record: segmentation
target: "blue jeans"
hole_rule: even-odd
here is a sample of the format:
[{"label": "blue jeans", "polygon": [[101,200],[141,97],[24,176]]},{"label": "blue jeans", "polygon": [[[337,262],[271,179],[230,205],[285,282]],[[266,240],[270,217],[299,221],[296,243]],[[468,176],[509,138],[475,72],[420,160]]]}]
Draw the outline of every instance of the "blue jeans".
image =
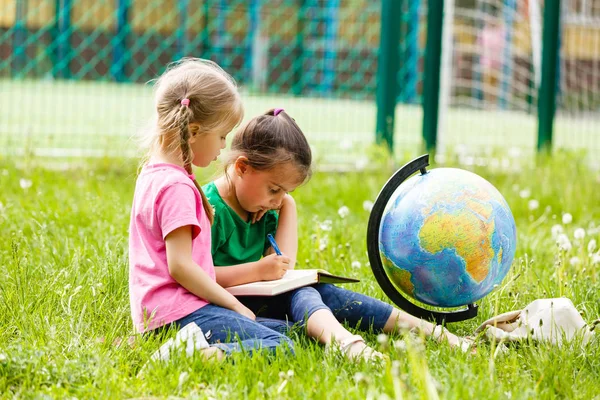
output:
[{"label": "blue jeans", "polygon": [[293,354],[293,341],[280,332],[285,331],[287,327],[286,322],[273,320],[268,318],[257,318],[256,322],[236,312],[213,304],[209,304],[174,322],[177,326],[182,327],[194,321],[201,328],[205,335],[211,334],[207,339],[208,343],[219,348],[229,354],[235,351],[247,351],[252,352],[258,350],[265,349],[272,353],[280,346],[287,346]]},{"label": "blue jeans", "polygon": [[350,326],[365,331],[371,327],[376,331],[381,331],[392,313],[393,307],[388,304],[374,298],[330,284],[315,284],[315,285],[299,288],[292,291],[271,297],[261,296],[241,296],[237,298],[258,316],[304,324],[313,313],[321,309],[327,309],[331,311],[338,321],[342,323],[347,322]]}]

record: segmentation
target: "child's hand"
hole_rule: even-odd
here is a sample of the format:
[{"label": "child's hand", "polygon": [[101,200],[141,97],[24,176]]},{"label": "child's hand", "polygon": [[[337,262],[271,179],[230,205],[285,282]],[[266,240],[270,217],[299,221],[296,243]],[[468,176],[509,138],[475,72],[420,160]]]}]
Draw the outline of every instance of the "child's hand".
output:
[{"label": "child's hand", "polygon": [[268,281],[272,280],[281,279],[290,266],[290,258],[283,255],[278,255],[274,253],[262,258],[258,263],[260,274],[261,280]]},{"label": "child's hand", "polygon": [[255,320],[256,318],[255,314],[248,308],[245,306],[240,302],[239,304],[234,307],[233,311],[234,311],[252,320]]},{"label": "child's hand", "polygon": [[[284,196],[280,206],[278,208],[274,208],[275,211],[281,212],[281,210],[285,207],[296,207],[295,202],[292,196],[289,193]],[[255,223],[261,220],[264,215],[271,210],[267,209],[255,213],[251,213],[250,217],[251,221],[251,223]]]},{"label": "child's hand", "polygon": [[251,223],[253,224],[259,221],[269,210],[268,209],[266,210],[262,210],[258,212],[254,213],[251,213]]}]

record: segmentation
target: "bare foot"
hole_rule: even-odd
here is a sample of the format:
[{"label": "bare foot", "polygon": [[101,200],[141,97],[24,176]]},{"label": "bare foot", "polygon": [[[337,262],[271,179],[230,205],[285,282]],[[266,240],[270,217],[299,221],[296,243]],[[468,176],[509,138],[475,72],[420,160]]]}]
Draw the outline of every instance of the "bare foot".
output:
[{"label": "bare foot", "polygon": [[473,344],[474,343],[472,339],[458,337],[458,336],[453,334],[446,329],[440,325],[436,325],[432,332],[431,336],[439,342],[447,341],[450,346],[454,348],[459,348],[461,351],[466,352],[470,350],[473,354],[475,351]]},{"label": "bare foot", "polygon": [[336,341],[326,344],[326,351],[330,352],[335,350],[340,352],[349,359],[355,361],[361,358],[366,361],[389,360],[389,357],[368,346],[360,335],[353,335],[338,342]]},{"label": "bare foot", "polygon": [[209,361],[219,361],[219,362],[225,359],[226,355],[226,353],[222,350],[216,347],[209,347],[204,349],[200,350],[200,354],[201,353],[203,358]]}]

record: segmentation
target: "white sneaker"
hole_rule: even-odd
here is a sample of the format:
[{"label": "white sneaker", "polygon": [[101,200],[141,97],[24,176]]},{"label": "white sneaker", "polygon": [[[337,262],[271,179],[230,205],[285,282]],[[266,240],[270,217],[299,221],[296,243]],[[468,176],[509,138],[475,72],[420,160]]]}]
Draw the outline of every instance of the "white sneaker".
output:
[{"label": "white sneaker", "polygon": [[210,347],[202,330],[196,323],[191,322],[180,330],[177,333],[175,337],[170,339],[161,346],[151,357],[152,360],[160,360],[165,361],[169,360],[172,351],[176,351],[184,345],[186,354],[189,358],[196,351]]}]

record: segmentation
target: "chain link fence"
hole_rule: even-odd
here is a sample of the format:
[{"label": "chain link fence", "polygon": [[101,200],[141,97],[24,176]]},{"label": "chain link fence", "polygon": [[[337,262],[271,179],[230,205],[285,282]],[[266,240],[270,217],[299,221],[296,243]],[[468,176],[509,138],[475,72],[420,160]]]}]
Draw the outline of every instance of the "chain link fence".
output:
[{"label": "chain link fence", "polygon": [[[357,0],[204,0],[0,0],[0,146],[2,153],[62,156],[130,155],[137,153],[134,137],[150,118],[152,107],[151,81],[171,62],[187,55],[215,60],[239,82],[249,118],[273,107],[284,107],[297,120],[313,144],[318,161],[362,167],[368,162],[366,149],[375,139],[377,69],[380,35],[381,1]],[[450,50],[442,65],[441,143],[448,146],[477,146],[490,149],[516,146],[533,150],[536,138],[537,64],[541,44],[538,37],[543,2],[504,0],[457,0],[448,2],[444,46]],[[580,2],[570,0],[565,2],[562,35],[556,146],[600,149],[600,5],[583,13]],[[427,0],[405,0],[398,27],[401,33],[395,139],[397,155],[416,155],[421,149],[423,67],[426,32]],[[481,38],[495,18],[502,26],[503,47],[491,74],[483,59],[486,47]]]},{"label": "chain link fence", "polygon": [[218,63],[236,79],[244,96],[248,118],[273,107],[286,107],[308,134],[317,151],[334,163],[353,161],[365,144],[373,141],[380,3],[363,0],[333,1],[311,0],[279,0],[271,1],[211,0],[200,2],[185,0],[57,0],[0,0],[0,78],[2,119],[0,123],[0,141],[5,152],[33,151],[37,154],[93,155],[126,154],[135,148],[130,139],[148,118],[152,110],[150,81],[158,76],[169,62],[188,56],[210,59]]}]

